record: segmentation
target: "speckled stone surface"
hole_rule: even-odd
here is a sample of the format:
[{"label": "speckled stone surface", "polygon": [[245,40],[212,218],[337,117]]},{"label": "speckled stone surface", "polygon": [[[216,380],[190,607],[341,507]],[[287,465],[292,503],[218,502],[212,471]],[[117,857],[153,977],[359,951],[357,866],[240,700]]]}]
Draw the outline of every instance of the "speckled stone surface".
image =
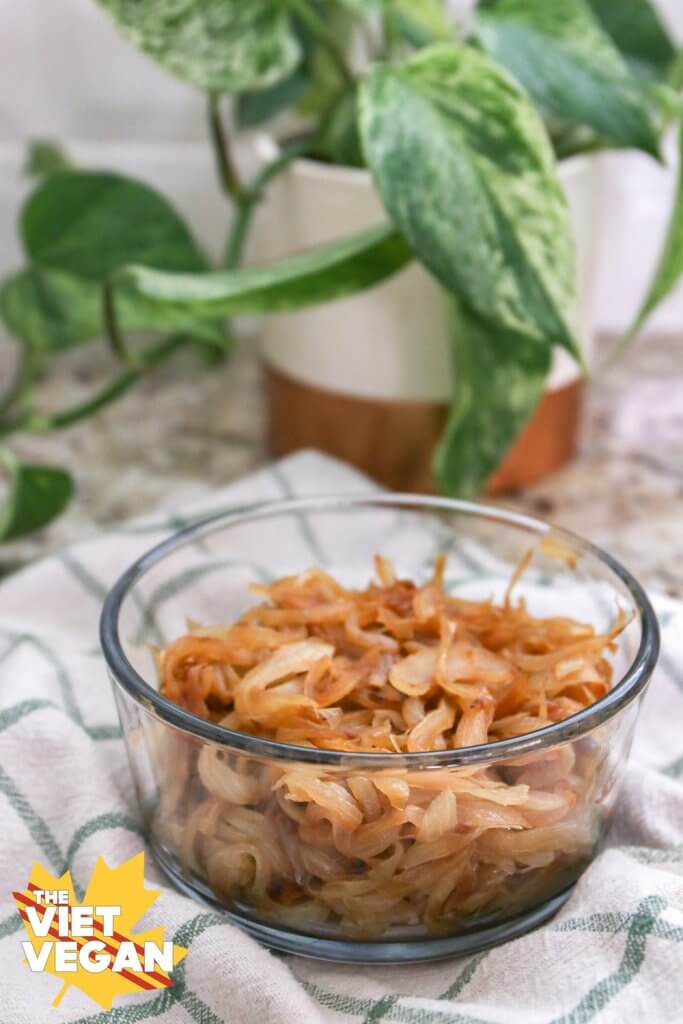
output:
[{"label": "speckled stone surface", "polygon": [[[25,457],[71,466],[79,491],[67,514],[41,536],[0,548],[0,568],[6,571],[121,519],[149,512],[159,505],[176,505],[182,498],[221,486],[267,461],[263,440],[264,410],[254,344],[246,340],[227,364],[207,369],[182,356],[96,418],[55,435],[14,437],[12,446]],[[646,587],[683,599],[683,351],[680,338],[651,337],[632,349],[615,370],[593,382],[588,399],[579,455],[572,465],[523,493],[506,497],[502,503],[554,520],[604,546],[627,565]],[[50,392],[65,406],[89,395],[113,369],[108,354],[96,350],[76,354],[70,363],[62,363],[51,376]]]}]

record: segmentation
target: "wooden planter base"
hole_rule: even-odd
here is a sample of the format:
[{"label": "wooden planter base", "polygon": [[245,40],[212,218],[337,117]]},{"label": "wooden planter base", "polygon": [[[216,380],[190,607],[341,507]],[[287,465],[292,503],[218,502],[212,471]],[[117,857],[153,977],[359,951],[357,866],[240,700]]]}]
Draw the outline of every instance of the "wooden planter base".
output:
[{"label": "wooden planter base", "polygon": [[[446,418],[446,407],[438,403],[368,399],[320,389],[289,377],[267,365],[264,369],[268,409],[268,442],[272,454],[278,457],[303,448],[316,448],[356,466],[378,482],[392,490],[430,493],[435,489],[431,474],[431,457]],[[487,485],[487,494],[494,495],[509,492],[532,483],[566,464],[575,454],[584,384],[577,381],[544,396],[535,414]]]}]

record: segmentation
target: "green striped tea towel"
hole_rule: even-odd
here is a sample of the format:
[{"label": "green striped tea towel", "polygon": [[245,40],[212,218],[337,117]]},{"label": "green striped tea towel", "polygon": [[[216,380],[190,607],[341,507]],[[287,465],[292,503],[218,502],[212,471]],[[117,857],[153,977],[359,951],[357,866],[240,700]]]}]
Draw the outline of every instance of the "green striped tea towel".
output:
[{"label": "green striped tea towel", "polygon": [[50,1005],[62,983],[48,974],[32,974],[22,960],[23,926],[10,893],[25,886],[34,860],[57,875],[69,868],[77,886],[84,887],[98,854],[114,867],[144,848],[116,714],[98,646],[97,625],[103,595],[125,565],[186,520],[233,503],[295,495],[360,492],[371,486],[354,471],[314,453],[301,453],[188,506],[119,527],[36,564],[2,582],[0,594],[0,1023],[168,1024],[504,1024],[669,1024],[683,1019],[683,606],[665,598],[655,601],[663,629],[664,654],[644,706],[633,755],[608,847],[582,878],[569,902],[552,922],[532,934],[485,953],[435,964],[374,968],[337,965],[273,955],[217,915],[170,889],[148,859],[147,881],[163,893],[144,919],[144,926],[164,925],[167,937],[190,949],[172,988],[124,998],[106,1013],[72,987],[56,1009]]}]

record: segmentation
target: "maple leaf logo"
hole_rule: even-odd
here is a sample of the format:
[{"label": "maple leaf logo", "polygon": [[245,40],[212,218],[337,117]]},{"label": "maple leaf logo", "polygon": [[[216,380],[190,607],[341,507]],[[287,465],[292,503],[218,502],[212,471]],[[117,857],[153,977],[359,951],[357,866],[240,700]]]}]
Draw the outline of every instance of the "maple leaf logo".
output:
[{"label": "maple leaf logo", "polygon": [[188,950],[164,940],[164,929],[159,927],[145,931],[133,932],[133,928],[160,895],[160,890],[149,890],[144,887],[144,851],[116,868],[110,868],[101,856],[97,859],[83,902],[78,903],[69,871],[57,879],[38,863],[34,863],[27,888],[12,894],[23,919],[28,938],[22,945],[31,971],[45,971],[61,979],[63,984],[53,1003],[57,1007],[70,985],[74,985],[106,1010],[110,1009],[114,998],[173,985],[169,971],[187,955]]}]

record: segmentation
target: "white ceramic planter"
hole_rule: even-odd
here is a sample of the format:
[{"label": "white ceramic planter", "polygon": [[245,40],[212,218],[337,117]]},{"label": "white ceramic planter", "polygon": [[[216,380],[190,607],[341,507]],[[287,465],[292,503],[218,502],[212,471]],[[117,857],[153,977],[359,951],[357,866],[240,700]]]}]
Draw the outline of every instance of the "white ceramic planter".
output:
[{"label": "white ceramic planter", "polygon": [[[261,331],[261,353],[267,366],[301,383],[339,394],[386,401],[446,402],[450,396],[452,376],[442,294],[434,280],[415,263],[381,285],[360,294],[298,313],[267,317]],[[259,218],[253,253],[259,261],[277,259],[302,249],[353,234],[387,219],[367,171],[333,166],[299,159],[273,183]],[[577,245],[580,297],[576,327],[589,363],[593,346],[592,314],[599,233],[600,193],[600,165],[597,159],[576,158],[562,165],[561,178],[568,198]],[[580,376],[571,358],[558,348],[547,387],[550,391],[565,387]],[[257,141],[258,156],[265,161],[277,154],[276,144],[266,137]]]}]

